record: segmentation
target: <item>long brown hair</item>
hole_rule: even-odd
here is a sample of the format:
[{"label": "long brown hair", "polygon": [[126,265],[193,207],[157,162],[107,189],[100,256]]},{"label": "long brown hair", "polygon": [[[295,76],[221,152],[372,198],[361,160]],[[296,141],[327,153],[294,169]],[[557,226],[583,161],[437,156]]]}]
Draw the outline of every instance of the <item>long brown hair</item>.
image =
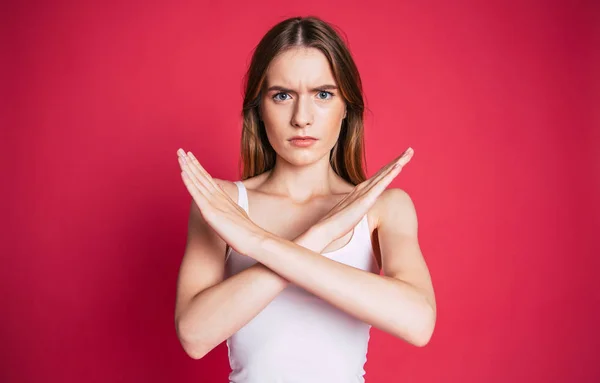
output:
[{"label": "long brown hair", "polygon": [[267,32],[256,47],[244,80],[245,89],[242,114],[243,122],[241,145],[242,179],[253,177],[273,168],[276,160],[276,153],[268,141],[264,125],[259,116],[259,108],[267,70],[270,63],[278,54],[290,48],[301,47],[317,48],[325,55],[329,62],[338,87],[347,107],[347,115],[342,124],[339,137],[330,154],[330,162],[333,169],[340,177],[355,185],[365,180],[364,126],[363,122],[364,104],[361,79],[358,70],[346,45],[334,27],[319,18],[310,16],[289,18],[277,24]]}]

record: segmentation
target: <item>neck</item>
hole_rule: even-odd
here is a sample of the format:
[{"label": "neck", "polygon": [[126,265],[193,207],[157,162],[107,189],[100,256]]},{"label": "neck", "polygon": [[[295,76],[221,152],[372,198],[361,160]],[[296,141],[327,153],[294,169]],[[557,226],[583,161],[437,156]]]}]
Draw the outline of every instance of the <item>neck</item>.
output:
[{"label": "neck", "polygon": [[336,184],[339,184],[340,177],[335,173],[328,160],[328,156],[324,156],[321,160],[306,166],[296,166],[291,164],[280,157],[277,158],[274,168],[270,172],[267,178],[261,186],[264,190],[268,190],[271,193],[285,196],[298,203],[305,202],[315,197],[319,197],[334,194],[333,190]]}]

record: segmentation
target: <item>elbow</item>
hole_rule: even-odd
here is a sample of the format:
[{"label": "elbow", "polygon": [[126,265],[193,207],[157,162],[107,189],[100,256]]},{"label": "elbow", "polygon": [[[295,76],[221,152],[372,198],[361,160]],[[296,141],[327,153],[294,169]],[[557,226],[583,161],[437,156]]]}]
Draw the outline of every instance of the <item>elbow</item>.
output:
[{"label": "elbow", "polygon": [[434,331],[430,331],[428,332],[424,332],[417,334],[412,338],[410,342],[413,346],[420,347],[425,347],[430,342],[433,332]]},{"label": "elbow", "polygon": [[398,333],[398,337],[402,338],[410,344],[417,347],[424,347],[429,344],[434,332],[436,320],[436,313],[429,305],[427,311],[415,318],[415,322],[411,330],[407,335],[406,329],[402,332]]},{"label": "elbow", "polygon": [[189,357],[195,360],[201,359],[212,350],[212,348],[206,347],[200,342],[187,340],[183,338],[180,338],[180,342],[184,350]]},{"label": "elbow", "polygon": [[423,347],[429,344],[434,332],[436,320],[436,312],[431,306],[427,306],[426,314],[425,312],[422,317],[421,324],[415,334],[413,345],[417,347]]},{"label": "elbow", "polygon": [[187,355],[193,359],[198,360],[202,358],[211,351],[215,347],[209,347],[196,332],[191,331],[180,321],[176,321],[176,332],[181,345]]},{"label": "elbow", "polygon": [[193,359],[196,360],[202,359],[210,350],[211,349],[202,348],[195,344],[186,342],[185,341],[181,341],[182,346],[187,355]]}]

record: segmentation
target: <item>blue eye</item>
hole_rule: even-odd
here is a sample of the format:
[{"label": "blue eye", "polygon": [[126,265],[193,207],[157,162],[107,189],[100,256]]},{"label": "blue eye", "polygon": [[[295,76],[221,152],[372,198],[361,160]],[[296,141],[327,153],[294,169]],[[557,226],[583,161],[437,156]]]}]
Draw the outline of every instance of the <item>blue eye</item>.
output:
[{"label": "blue eye", "polygon": [[[283,92],[279,92],[272,96],[272,99],[277,102],[282,102],[288,100],[288,94]],[[328,100],[335,96],[332,92],[325,91],[321,91],[317,93],[318,95],[318,99],[323,100]]]},{"label": "blue eye", "polygon": [[325,91],[321,91],[317,94],[319,94],[319,96],[323,96],[324,94],[324,97],[319,97],[319,99],[323,100],[330,99],[332,96],[333,98],[333,93]]},{"label": "blue eye", "polygon": [[280,93],[282,92],[275,94],[272,98],[274,99],[272,100],[279,101],[284,101],[287,99],[283,99],[278,96],[289,96],[285,93]]}]

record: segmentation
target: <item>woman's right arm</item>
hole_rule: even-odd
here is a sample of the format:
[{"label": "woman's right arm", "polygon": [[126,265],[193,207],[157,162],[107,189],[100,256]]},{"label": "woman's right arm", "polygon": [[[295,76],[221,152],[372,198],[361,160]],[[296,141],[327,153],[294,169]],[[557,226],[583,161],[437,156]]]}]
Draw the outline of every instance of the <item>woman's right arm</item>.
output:
[{"label": "woman's right arm", "polygon": [[[258,263],[224,280],[224,269],[226,244],[204,220],[196,204],[192,201],[188,226],[188,238],[178,277],[175,313],[175,324],[178,337],[186,353],[194,359],[200,359],[215,347],[235,333],[257,315],[288,285],[288,281],[263,265]],[[307,232],[294,241],[299,244],[314,251],[322,251],[324,240]],[[229,195],[233,197],[229,184],[225,188]]]}]

